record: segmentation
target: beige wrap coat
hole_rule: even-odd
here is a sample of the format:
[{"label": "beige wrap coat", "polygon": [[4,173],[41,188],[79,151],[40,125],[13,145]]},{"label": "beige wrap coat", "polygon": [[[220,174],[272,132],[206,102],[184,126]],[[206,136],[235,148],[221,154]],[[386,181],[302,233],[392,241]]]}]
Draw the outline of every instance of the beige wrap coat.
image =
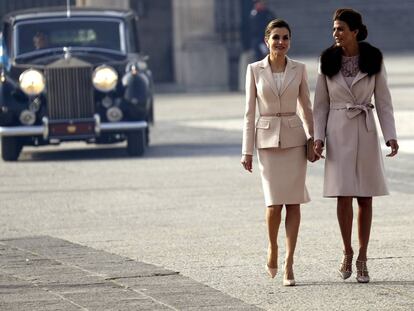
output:
[{"label": "beige wrap coat", "polygon": [[[323,140],[326,145],[325,176],[323,194],[327,197],[346,196],[363,197],[379,196],[388,194],[381,149],[379,143],[378,135],[374,119],[373,111],[376,111],[385,141],[396,139],[396,133],[391,96],[387,84],[386,71],[382,63],[380,72],[370,76],[365,73],[359,72],[349,88],[341,72],[338,73],[330,78],[322,73],[319,73],[315,93],[314,112],[315,140]],[[376,102],[371,102],[373,96]]]}]

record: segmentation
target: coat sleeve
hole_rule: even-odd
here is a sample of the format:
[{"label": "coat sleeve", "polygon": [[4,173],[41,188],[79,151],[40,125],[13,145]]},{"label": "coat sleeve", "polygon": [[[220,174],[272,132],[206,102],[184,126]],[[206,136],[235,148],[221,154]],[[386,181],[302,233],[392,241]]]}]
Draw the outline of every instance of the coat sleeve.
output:
[{"label": "coat sleeve", "polygon": [[256,100],[256,94],[257,94],[255,81],[253,71],[250,63],[247,68],[246,77],[246,98],[244,120],[243,131],[242,154],[253,155],[254,150],[255,130],[255,122]]},{"label": "coat sleeve", "polygon": [[329,112],[330,107],[330,103],[328,89],[326,80],[326,76],[320,72],[319,72],[318,76],[315,90],[314,105],[313,113],[314,117],[314,123],[315,133],[314,140],[320,140],[325,141],[326,133],[326,129]]},{"label": "coat sleeve", "polygon": [[305,64],[303,65],[303,69],[301,81],[299,88],[298,103],[299,101],[299,111],[302,118],[306,124],[307,129],[310,136],[314,136],[314,123],[313,119],[312,106],[310,98],[310,93],[309,89],[307,73]]},{"label": "coat sleeve", "polygon": [[395,124],[393,109],[392,101],[390,91],[387,82],[387,77],[386,70],[384,64],[382,64],[380,72],[376,74],[375,79],[375,91],[374,89],[375,104],[379,121],[384,138],[386,143],[392,139],[397,139]]}]

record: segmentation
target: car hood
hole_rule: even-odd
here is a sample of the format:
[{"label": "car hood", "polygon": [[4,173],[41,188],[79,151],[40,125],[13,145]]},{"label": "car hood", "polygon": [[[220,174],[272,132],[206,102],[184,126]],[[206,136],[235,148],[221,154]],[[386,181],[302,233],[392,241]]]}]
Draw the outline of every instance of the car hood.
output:
[{"label": "car hood", "polygon": [[[107,64],[111,62],[122,62],[127,59],[127,55],[107,52],[85,51],[71,51],[70,56],[80,59],[93,65],[98,65],[103,63]],[[16,66],[41,66],[45,66],[65,57],[65,53],[62,51],[51,51],[50,53],[39,55],[31,55],[16,58],[15,61]]]}]

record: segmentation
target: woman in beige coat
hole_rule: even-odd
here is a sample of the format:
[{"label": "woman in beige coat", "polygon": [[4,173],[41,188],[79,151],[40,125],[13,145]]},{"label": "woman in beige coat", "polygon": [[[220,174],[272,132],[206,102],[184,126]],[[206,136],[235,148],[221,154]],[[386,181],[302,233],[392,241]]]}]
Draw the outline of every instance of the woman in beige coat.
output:
[{"label": "woman in beige coat", "polygon": [[[286,247],[285,270],[283,284],[287,286],[295,285],[293,270],[293,259],[300,221],[300,204],[310,201],[305,184],[307,162],[305,153],[306,137],[301,118],[297,114],[297,106],[298,100],[301,108],[301,113],[307,126],[309,134],[313,136],[313,119],[305,65],[290,59],[286,56],[290,46],[291,32],[289,25],[285,21],[276,19],[270,22],[266,27],[264,39],[270,53],[263,60],[250,64],[247,69],[246,82],[246,107],[244,121],[242,157],[241,162],[246,170],[252,172],[252,160],[255,143],[258,150],[258,159],[267,210],[266,214],[269,242],[266,270],[273,279],[276,275],[278,251],[277,238],[283,205],[286,205]],[[256,123],[254,115],[257,107],[260,115]]]},{"label": "woman in beige coat", "polygon": [[[359,13],[351,9],[338,9],[333,16],[333,36],[336,43],[322,53],[320,71],[316,86],[314,106],[315,134],[315,153],[321,157],[324,144],[326,139],[326,149],[324,197],[337,197],[337,215],[344,246],[344,256],[339,271],[341,278],[346,279],[351,276],[353,252],[351,241],[353,214],[352,202],[355,197],[359,205],[358,216],[359,253],[356,263],[358,283],[370,282],[366,263],[372,216],[372,196],[388,195],[384,172],[382,155],[372,110],[376,110],[386,144],[391,147],[391,157],[397,154],[398,148],[391,98],[386,79],[386,74],[380,50],[365,42],[360,42],[367,37],[367,30]],[[371,101],[373,95],[375,99],[375,107]]]}]

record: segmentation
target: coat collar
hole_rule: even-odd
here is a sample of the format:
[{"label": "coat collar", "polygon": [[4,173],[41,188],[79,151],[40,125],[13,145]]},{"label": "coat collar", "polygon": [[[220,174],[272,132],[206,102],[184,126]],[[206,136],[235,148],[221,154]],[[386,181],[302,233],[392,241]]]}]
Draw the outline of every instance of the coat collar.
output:
[{"label": "coat collar", "polygon": [[[366,42],[359,42],[359,68],[362,73],[366,73],[370,76],[377,74],[381,70],[383,57],[381,51],[377,48],[373,46]],[[322,52],[320,60],[321,62],[321,72],[325,75],[331,78],[335,75],[339,73],[342,65],[342,48],[335,46],[331,46],[331,47]]]},{"label": "coat collar", "polygon": [[263,60],[259,62],[259,67],[262,68],[265,79],[267,81],[275,95],[278,96],[282,95],[294,78],[295,78],[296,74],[296,65],[290,58],[286,56],[287,62],[285,70],[285,75],[282,86],[280,92],[279,94],[279,92],[274,81],[270,64],[269,59],[269,55],[267,55]]}]

